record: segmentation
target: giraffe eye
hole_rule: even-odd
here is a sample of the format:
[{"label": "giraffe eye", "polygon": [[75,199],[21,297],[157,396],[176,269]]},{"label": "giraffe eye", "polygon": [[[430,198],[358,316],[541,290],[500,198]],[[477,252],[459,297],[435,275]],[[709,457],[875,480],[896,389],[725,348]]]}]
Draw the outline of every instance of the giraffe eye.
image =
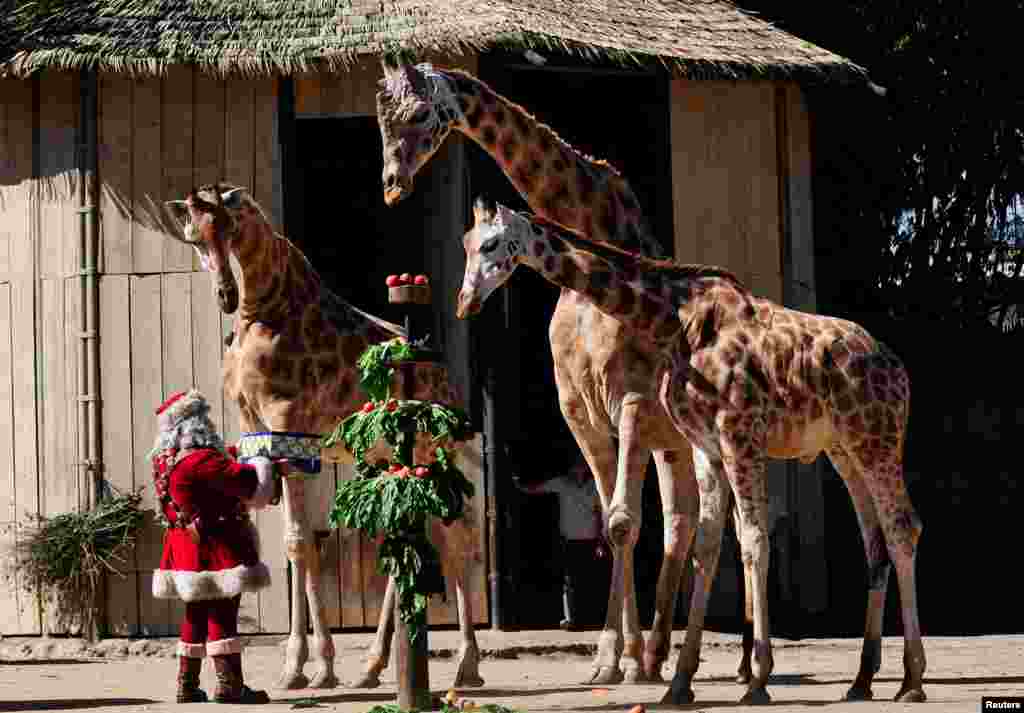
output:
[{"label": "giraffe eye", "polygon": [[486,254],[491,252],[497,248],[499,244],[499,239],[496,237],[492,237],[487,240],[482,244],[480,249],[481,253]]}]

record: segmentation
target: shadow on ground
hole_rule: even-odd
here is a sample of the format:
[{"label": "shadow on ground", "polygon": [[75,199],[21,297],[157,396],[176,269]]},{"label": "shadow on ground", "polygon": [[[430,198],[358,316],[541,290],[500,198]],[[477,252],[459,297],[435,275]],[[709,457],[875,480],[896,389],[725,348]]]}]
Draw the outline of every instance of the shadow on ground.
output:
[{"label": "shadow on ground", "polygon": [[0,713],[27,711],[68,710],[79,710],[119,706],[141,706],[159,702],[151,699],[127,698],[94,698],[92,699],[39,699],[28,701],[9,702],[0,700]]}]

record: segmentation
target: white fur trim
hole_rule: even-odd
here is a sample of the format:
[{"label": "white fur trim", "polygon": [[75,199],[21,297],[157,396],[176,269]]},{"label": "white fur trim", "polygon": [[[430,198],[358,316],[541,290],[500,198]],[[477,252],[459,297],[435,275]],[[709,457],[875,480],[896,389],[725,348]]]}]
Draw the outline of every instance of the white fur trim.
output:
[{"label": "white fur trim", "polygon": [[189,643],[179,640],[177,644],[177,656],[187,658],[204,658],[206,655],[206,643]]},{"label": "white fur trim", "polygon": [[255,467],[258,479],[258,484],[251,498],[242,501],[252,510],[261,510],[268,506],[274,494],[274,467],[270,460],[263,456],[256,456],[247,459],[247,463]]},{"label": "white fur trim", "polygon": [[152,596],[158,599],[179,599],[185,602],[229,598],[244,592],[258,591],[269,586],[271,579],[269,570],[263,562],[251,566],[241,565],[227,570],[194,572],[178,570],[154,570],[152,581]]},{"label": "white fur trim", "polygon": [[170,429],[180,420],[191,411],[195,410],[196,406],[205,402],[205,398],[202,393],[196,389],[192,388],[183,396],[170,405],[165,411],[158,416],[158,425],[161,431]]},{"label": "white fur trim", "polygon": [[244,642],[240,637],[225,639],[213,641],[209,641],[206,646],[209,656],[219,656],[242,653]]}]

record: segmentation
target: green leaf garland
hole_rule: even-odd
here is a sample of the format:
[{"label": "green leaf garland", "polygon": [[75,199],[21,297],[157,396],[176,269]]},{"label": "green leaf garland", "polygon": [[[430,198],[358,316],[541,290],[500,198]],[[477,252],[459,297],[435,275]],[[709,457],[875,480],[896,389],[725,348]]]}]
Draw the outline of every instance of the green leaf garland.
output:
[{"label": "green leaf garland", "polygon": [[[395,364],[415,357],[415,348],[398,339],[369,347],[358,360],[362,385],[371,398],[359,411],[347,418],[322,440],[324,449],[341,444],[355,456],[355,478],[339,485],[329,519],[331,527],[358,529],[369,537],[383,537],[378,552],[378,572],[396,579],[399,614],[413,640],[425,630],[427,605],[432,594],[444,594],[445,588],[438,554],[427,537],[427,517],[438,517],[447,525],[463,515],[465,498],[473,497],[475,488],[456,465],[453,454],[444,447],[469,438],[473,430],[468,417],[462,410],[438,403],[390,398],[390,383]],[[436,447],[432,463],[412,463],[417,433],[428,434]],[[391,446],[393,460],[370,463],[365,458],[366,452],[382,439]]]}]

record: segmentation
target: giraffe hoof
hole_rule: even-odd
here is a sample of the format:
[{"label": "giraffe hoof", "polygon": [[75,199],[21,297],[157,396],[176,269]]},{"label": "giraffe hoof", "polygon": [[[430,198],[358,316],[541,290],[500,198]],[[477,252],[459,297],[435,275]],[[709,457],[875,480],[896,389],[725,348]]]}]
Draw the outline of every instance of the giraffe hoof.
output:
[{"label": "giraffe hoof", "polygon": [[695,698],[694,692],[688,684],[684,686],[671,686],[662,699],[660,703],[670,705],[686,705],[694,702]]},{"label": "giraffe hoof", "polygon": [[275,684],[275,688],[281,690],[290,690],[303,689],[307,687],[309,683],[308,678],[300,671],[294,671],[290,672],[286,671],[279,678]]},{"label": "giraffe hoof", "polygon": [[315,672],[308,684],[308,688],[321,689],[329,689],[337,687],[340,682],[330,666],[325,666]]},{"label": "giraffe hoof", "polygon": [[740,704],[747,705],[765,705],[771,703],[771,697],[763,686],[758,687],[751,687],[740,700]]},{"label": "giraffe hoof", "polygon": [[908,703],[919,703],[924,702],[928,699],[921,688],[908,688],[900,691],[894,699],[895,702]]},{"label": "giraffe hoof", "polygon": [[483,686],[485,682],[483,678],[477,673],[463,673],[460,669],[451,688],[459,689],[464,688],[478,688]]},{"label": "giraffe hoof", "polygon": [[844,697],[844,700],[849,701],[867,701],[873,699],[873,693],[870,688],[856,685],[853,685],[847,692]]},{"label": "giraffe hoof", "polygon": [[359,689],[373,689],[380,686],[379,672],[375,671],[365,671],[359,678],[354,680],[348,684],[348,688]]},{"label": "giraffe hoof", "polygon": [[621,683],[624,679],[624,675],[618,667],[606,666],[599,666],[593,672],[590,678],[584,682],[584,684],[597,685],[612,685]]}]

